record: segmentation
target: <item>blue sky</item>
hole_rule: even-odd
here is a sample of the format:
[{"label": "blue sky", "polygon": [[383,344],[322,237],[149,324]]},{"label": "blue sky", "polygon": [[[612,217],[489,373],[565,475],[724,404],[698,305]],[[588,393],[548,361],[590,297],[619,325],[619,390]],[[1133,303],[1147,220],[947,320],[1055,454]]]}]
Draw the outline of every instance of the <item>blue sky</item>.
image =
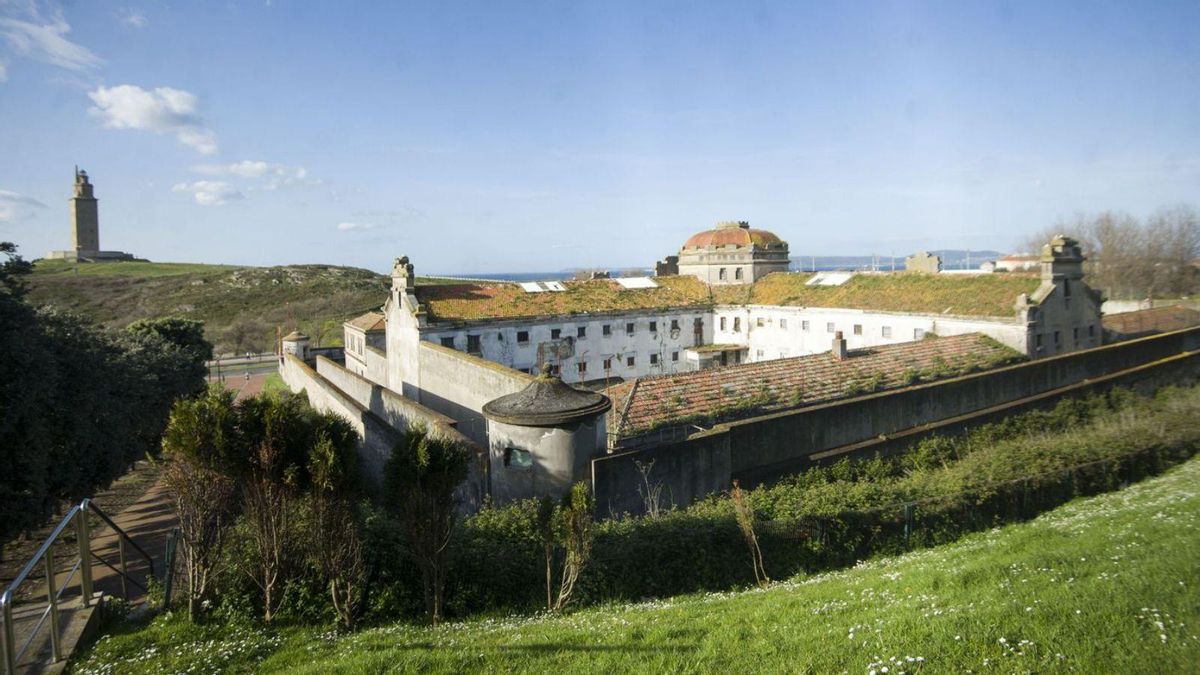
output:
[{"label": "blue sky", "polygon": [[463,2],[396,3],[236,2],[29,3],[0,0],[0,239],[16,241],[29,258],[68,244],[67,200],[74,163],[90,171],[100,200],[102,245],[159,260],[265,264],[323,262],[386,269],[394,256],[410,255],[420,272],[475,273],[650,264],[717,220],[742,219],[785,236],[794,254],[904,254],[920,248],[1010,248],[1030,233],[1078,211],[1116,209],[1143,215],[1163,205],[1200,201],[1200,2],[879,3]]}]

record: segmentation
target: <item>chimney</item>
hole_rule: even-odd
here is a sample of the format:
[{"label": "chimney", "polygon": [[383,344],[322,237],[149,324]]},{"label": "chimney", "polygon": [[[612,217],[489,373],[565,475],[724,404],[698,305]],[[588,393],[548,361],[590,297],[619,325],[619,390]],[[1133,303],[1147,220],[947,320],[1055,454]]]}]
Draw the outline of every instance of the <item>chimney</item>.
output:
[{"label": "chimney", "polygon": [[840,360],[846,359],[848,354],[847,349],[847,344],[841,331],[836,331],[833,341],[831,353],[835,359]]}]

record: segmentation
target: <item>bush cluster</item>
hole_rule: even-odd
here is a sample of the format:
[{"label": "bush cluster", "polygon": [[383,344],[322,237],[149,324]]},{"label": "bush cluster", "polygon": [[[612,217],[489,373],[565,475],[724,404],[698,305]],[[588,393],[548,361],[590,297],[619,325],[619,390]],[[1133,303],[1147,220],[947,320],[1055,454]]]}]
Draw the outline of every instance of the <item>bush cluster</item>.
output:
[{"label": "bush cluster", "polygon": [[0,251],[7,259],[0,263],[0,467],[0,542],[43,522],[64,501],[82,499],[124,473],[135,460],[156,452],[173,400],[199,392],[204,387],[205,359],[212,354],[200,323],[183,319],[145,320],[123,331],[105,331],[78,317],[49,308],[35,308],[26,301],[25,277],[33,267],[16,255],[15,245],[0,242]]}]

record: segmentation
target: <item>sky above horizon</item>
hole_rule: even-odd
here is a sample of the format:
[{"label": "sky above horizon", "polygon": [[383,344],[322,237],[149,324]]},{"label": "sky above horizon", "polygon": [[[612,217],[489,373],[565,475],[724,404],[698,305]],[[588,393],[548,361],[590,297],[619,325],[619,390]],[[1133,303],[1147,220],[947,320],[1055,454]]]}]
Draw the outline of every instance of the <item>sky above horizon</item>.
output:
[{"label": "sky above horizon", "polygon": [[692,234],[722,220],[747,220],[788,240],[793,255],[892,254],[939,248],[1012,249],[1027,236],[1079,211],[1120,210],[1143,216],[1161,207],[1200,201],[1200,3],[943,2],[929,3],[436,2],[422,3],[204,2],[0,2],[0,240],[14,240],[28,259],[69,246],[68,200],[74,164],[88,170],[100,201],[101,245],[156,260],[268,265],[321,262],[387,270],[393,257],[409,255],[420,273],[487,273],[652,265]]}]

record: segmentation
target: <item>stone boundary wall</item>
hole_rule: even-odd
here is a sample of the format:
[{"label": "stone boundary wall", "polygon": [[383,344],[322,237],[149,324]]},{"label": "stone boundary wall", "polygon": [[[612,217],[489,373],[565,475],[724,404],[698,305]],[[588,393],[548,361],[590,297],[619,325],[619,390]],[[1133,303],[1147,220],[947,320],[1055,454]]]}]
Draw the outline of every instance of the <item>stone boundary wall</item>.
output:
[{"label": "stone boundary wall", "polygon": [[294,355],[286,354],[281,357],[279,371],[282,379],[293,393],[305,392],[311,405],[319,411],[332,412],[348,420],[359,435],[360,441],[359,447],[361,464],[364,472],[377,483],[382,476],[382,469],[399,437],[398,432],[343,390],[335,386]]},{"label": "stone boundary wall", "polygon": [[486,449],[488,446],[486,423],[481,411],[484,404],[498,397],[522,390],[534,380],[533,376],[481,358],[421,339],[419,346],[418,401],[422,405],[458,421],[457,430]]},{"label": "stone boundary wall", "polygon": [[[728,489],[731,478],[746,478],[753,482],[803,470],[835,448],[862,455],[889,448],[872,445],[891,434],[906,432],[920,426],[957,418],[956,431],[1017,411],[1017,405],[1032,406],[1026,399],[1064,388],[1080,393],[1095,388],[1137,383],[1152,377],[1160,381],[1189,377],[1200,368],[1200,355],[1188,354],[1200,349],[1200,327],[1065,354],[947,380],[722,424],[680,442],[647,449],[597,457],[592,463],[593,486],[602,515],[643,512],[644,505],[636,490],[642,479],[635,462],[656,461],[649,480],[663,483],[665,501],[683,506],[711,492]],[[1066,393],[1041,399],[1044,406]]]},{"label": "stone boundary wall", "polygon": [[364,350],[363,359],[366,369],[366,377],[373,382],[382,383],[387,383],[387,376],[388,366],[386,353],[382,350],[370,345],[366,345]]}]

